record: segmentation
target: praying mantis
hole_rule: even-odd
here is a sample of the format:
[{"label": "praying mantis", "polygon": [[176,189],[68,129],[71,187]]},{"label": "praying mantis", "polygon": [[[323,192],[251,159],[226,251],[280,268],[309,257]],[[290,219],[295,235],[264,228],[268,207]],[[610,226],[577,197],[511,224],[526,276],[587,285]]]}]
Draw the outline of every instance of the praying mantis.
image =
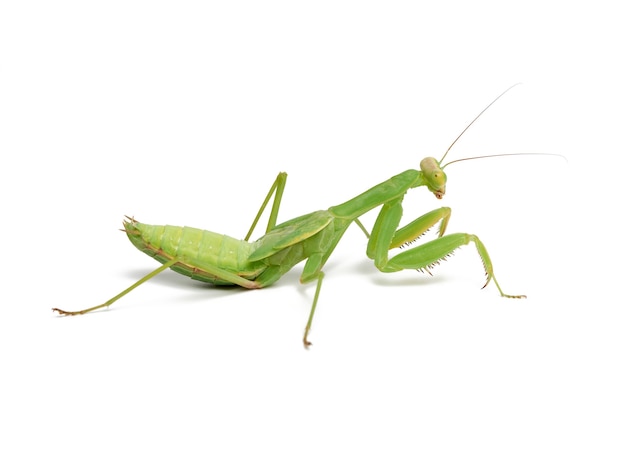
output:
[{"label": "praying mantis", "polygon": [[[258,289],[272,285],[297,264],[306,260],[300,279],[301,283],[317,282],[302,341],[306,349],[312,344],[308,340],[324,276],[323,268],[349,226],[354,222],[367,237],[366,255],[382,273],[390,273],[410,269],[427,272],[461,246],[473,243],[482,261],[486,275],[485,287],[492,281],[503,298],[524,298],[524,295],[510,295],[503,292],[495,276],[492,261],[484,245],[476,235],[464,233],[445,234],[452,210],[447,207],[436,208],[399,228],[403,212],[402,199],[410,189],[424,186],[439,200],[445,195],[447,176],[443,169],[453,163],[474,159],[525,154],[549,154],[545,153],[514,153],[477,156],[442,163],[454,145],[478,118],[509,90],[512,86],[499,95],[472,120],[450,145],[440,160],[428,156],[420,162],[420,170],[410,169],[400,173],[345,202],[277,224],[278,215],[287,177],[284,171],[278,174],[243,240],[205,230],[188,227],[143,224],[128,216],[123,222],[123,230],[136,248],[158,261],[162,265],[104,303],[83,310],[72,312],[54,308],[60,315],[81,315],[97,309],[108,307],[142,284],[169,268],[192,279],[219,285],[235,285],[250,289]],[[251,236],[273,197],[265,234],[255,241],[250,241]],[[435,239],[421,245],[407,246],[438,223],[440,228]],[[380,210],[372,228],[369,232],[358,218],[379,206]],[[401,252],[390,257],[390,249],[405,247]]]}]

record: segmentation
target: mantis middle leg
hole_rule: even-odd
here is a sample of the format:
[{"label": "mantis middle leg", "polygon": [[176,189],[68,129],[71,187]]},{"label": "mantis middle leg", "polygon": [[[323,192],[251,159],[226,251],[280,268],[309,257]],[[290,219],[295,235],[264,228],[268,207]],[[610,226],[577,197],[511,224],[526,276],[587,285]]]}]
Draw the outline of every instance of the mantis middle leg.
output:
[{"label": "mantis middle leg", "polygon": [[[503,292],[494,275],[492,262],[484,245],[477,236],[471,234],[459,233],[444,235],[451,212],[450,208],[443,207],[432,211],[418,218],[401,229],[397,229],[402,215],[401,199],[387,203],[383,206],[374,225],[367,247],[367,254],[369,258],[373,259],[376,266],[381,272],[394,272],[406,269],[415,269],[429,272],[429,268],[443,260],[459,247],[473,242],[482,260],[487,277],[484,287],[493,279],[502,297],[517,298],[526,297],[522,295],[508,295]],[[402,246],[414,240],[436,224],[440,221],[439,238],[416,247],[410,248],[389,259],[389,249]]]}]

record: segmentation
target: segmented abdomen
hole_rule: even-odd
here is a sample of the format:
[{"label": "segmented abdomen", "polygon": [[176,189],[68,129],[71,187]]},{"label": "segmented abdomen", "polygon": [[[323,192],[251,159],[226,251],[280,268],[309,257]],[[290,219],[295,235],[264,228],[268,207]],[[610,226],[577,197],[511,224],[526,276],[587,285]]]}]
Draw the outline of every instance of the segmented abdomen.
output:
[{"label": "segmented abdomen", "polygon": [[251,263],[247,260],[253,248],[253,244],[224,235],[196,228],[165,225],[148,225],[131,220],[124,223],[126,233],[131,241],[138,249],[162,263],[175,259],[180,262],[172,266],[172,270],[198,280],[219,284],[232,284],[205,272],[202,267],[208,265],[223,269],[247,279],[254,279],[266,268],[262,262]]}]

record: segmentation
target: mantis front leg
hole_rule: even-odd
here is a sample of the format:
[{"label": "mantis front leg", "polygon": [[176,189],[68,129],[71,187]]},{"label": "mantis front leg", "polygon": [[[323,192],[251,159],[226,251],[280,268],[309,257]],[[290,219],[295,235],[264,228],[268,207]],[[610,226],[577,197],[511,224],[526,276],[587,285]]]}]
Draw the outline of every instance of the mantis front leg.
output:
[{"label": "mantis front leg", "polygon": [[[459,247],[473,241],[482,260],[487,277],[484,287],[493,279],[502,297],[517,298],[523,298],[525,295],[508,295],[503,292],[494,275],[492,262],[484,245],[477,236],[471,234],[459,233],[444,235],[452,211],[445,207],[434,210],[418,218],[401,229],[397,229],[402,215],[401,199],[397,199],[384,205],[380,212],[373,229],[368,243],[367,252],[368,257],[374,260],[376,267],[383,272],[393,272],[408,269],[422,270],[429,272],[429,268],[443,260]],[[408,249],[389,259],[389,249],[401,246],[414,240],[436,224],[440,221],[439,238],[422,245]]]}]

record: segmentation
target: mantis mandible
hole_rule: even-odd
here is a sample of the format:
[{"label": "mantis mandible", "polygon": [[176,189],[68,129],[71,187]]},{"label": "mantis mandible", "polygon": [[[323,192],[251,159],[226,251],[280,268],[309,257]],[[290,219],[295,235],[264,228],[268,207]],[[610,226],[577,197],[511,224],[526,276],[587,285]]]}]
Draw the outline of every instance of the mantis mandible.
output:
[{"label": "mantis mandible", "polygon": [[[78,315],[109,306],[142,284],[169,268],[193,279],[218,285],[236,285],[249,289],[263,288],[271,285],[297,264],[306,260],[300,279],[301,283],[317,282],[311,308],[304,331],[303,342],[306,349],[311,344],[308,339],[324,276],[323,267],[348,228],[354,221],[368,238],[366,254],[380,271],[387,273],[408,269],[427,271],[462,245],[474,243],[486,271],[486,282],[483,288],[492,280],[502,297],[523,299],[525,295],[510,295],[504,293],[495,277],[492,262],[486,248],[476,235],[464,233],[444,234],[451,215],[451,209],[446,207],[437,208],[399,228],[403,212],[402,201],[409,189],[424,186],[440,200],[445,194],[447,177],[443,169],[452,163],[473,159],[535,153],[514,153],[479,156],[454,160],[442,166],[442,162],[456,142],[481,115],[512,87],[499,95],[472,120],[452,143],[439,161],[432,157],[425,157],[420,164],[420,170],[410,169],[400,173],[343,203],[304,215],[277,225],[277,218],[288,174],[281,172],[276,178],[243,240],[196,228],[143,224],[130,217],[125,217],[123,230],[135,247],[156,260],[162,265],[104,303],[80,311],[70,312],[54,308],[60,315]],[[390,250],[408,245],[438,223],[439,227],[438,237],[424,244],[408,248],[390,258]],[[254,242],[248,241],[273,196],[273,201],[265,234]],[[359,217],[381,206],[376,220],[370,233],[360,221]]]}]

